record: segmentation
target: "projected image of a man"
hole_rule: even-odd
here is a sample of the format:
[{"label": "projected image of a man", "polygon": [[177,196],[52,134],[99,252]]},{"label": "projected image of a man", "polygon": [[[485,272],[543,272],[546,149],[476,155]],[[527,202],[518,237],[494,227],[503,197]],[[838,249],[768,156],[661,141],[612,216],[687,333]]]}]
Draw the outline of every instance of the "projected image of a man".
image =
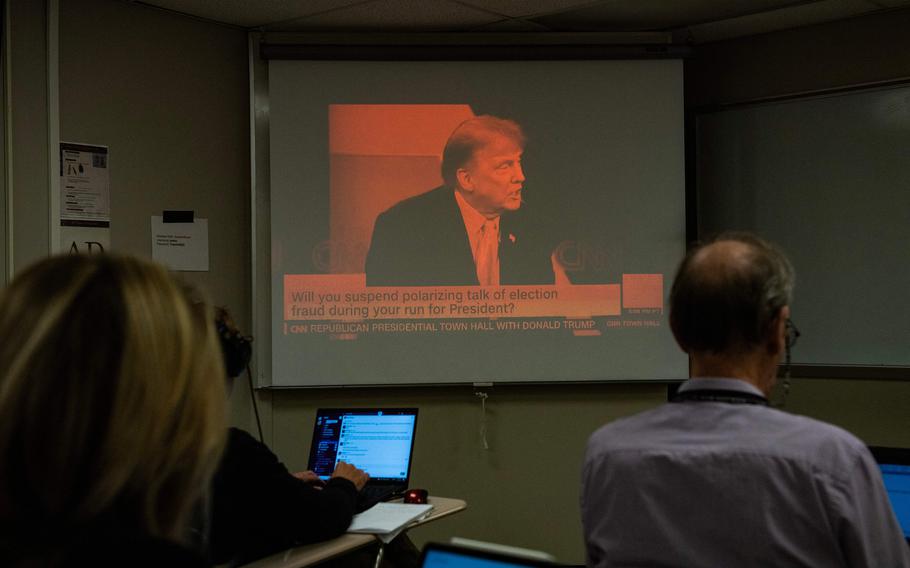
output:
[{"label": "projected image of a man", "polygon": [[[449,139],[444,154],[442,169],[445,180],[453,187],[468,205],[487,219],[496,219],[504,212],[518,210],[521,205],[521,192],[525,179],[522,168],[521,159],[524,149],[524,137],[518,125],[510,121],[501,120],[501,124],[497,124],[492,117],[487,121],[482,117],[462,124]],[[493,126],[501,126],[497,131],[487,130]],[[446,163],[446,159],[454,160],[458,163]]]},{"label": "projected image of a man", "polygon": [[483,115],[463,121],[451,134],[443,151],[441,169],[444,185],[398,203],[380,215],[376,221],[366,262],[367,285],[461,285],[554,284],[554,268],[550,258],[554,247],[539,219],[532,219],[522,195],[525,179],[522,163],[526,137],[517,122],[488,115]]}]

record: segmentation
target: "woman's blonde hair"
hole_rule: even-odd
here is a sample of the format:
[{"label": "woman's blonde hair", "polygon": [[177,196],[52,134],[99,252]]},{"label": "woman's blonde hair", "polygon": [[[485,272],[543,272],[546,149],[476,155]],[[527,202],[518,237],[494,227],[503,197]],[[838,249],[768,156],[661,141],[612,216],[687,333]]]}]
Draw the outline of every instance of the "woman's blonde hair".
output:
[{"label": "woman's blonde hair", "polygon": [[208,486],[224,445],[226,401],[221,353],[213,327],[211,310],[160,266],[145,260],[107,255],[50,257],[26,269],[0,296],[0,528],[21,531],[37,530],[51,538],[54,532],[95,527],[134,531],[155,537],[182,540],[198,500]]}]

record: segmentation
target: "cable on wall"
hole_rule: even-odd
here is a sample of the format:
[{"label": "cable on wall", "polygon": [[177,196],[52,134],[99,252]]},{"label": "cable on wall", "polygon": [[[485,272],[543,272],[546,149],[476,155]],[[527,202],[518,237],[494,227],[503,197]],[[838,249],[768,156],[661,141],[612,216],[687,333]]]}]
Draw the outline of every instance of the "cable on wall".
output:
[{"label": "cable on wall", "polygon": [[485,390],[479,390],[479,387],[492,387],[492,383],[475,383],[475,390],[474,395],[480,399],[481,403],[481,417],[480,421],[479,434],[482,448],[488,451],[490,448],[487,436],[488,428],[486,406],[486,402],[489,395]]}]

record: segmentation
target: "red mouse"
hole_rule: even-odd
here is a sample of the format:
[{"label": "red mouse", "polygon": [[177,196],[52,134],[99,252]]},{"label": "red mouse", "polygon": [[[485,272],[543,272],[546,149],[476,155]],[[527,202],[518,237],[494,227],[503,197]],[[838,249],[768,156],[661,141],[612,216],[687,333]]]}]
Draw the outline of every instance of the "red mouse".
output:
[{"label": "red mouse", "polygon": [[427,504],[428,494],[427,490],[423,489],[408,489],[404,494],[404,503],[413,504]]}]

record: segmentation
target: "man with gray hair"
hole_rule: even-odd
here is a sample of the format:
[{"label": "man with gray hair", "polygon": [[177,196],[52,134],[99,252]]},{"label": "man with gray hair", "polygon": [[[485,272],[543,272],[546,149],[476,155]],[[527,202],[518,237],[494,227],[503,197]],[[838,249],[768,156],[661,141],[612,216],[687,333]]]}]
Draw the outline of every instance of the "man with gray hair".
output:
[{"label": "man with gray hair", "polygon": [[444,184],[425,193],[403,200],[378,216],[375,223],[365,266],[367,284],[371,286],[399,286],[541,284],[554,284],[556,271],[561,269],[551,257],[555,247],[541,218],[530,215],[523,196],[525,178],[522,161],[526,136],[515,121],[488,115],[481,115],[462,122],[448,138],[442,155],[441,172]]},{"label": "man with gray hair", "polygon": [[589,568],[620,566],[752,567],[777,566],[910,566],[909,550],[892,511],[876,464],[862,441],[838,427],[771,408],[768,403],[781,355],[793,345],[795,329],[789,320],[794,271],[785,256],[773,246],[750,234],[727,234],[691,250],[680,265],[670,294],[670,325],[677,343],[690,357],[690,379],[680,386],[675,401],[602,427],[589,438],[582,475],[581,508]]}]

